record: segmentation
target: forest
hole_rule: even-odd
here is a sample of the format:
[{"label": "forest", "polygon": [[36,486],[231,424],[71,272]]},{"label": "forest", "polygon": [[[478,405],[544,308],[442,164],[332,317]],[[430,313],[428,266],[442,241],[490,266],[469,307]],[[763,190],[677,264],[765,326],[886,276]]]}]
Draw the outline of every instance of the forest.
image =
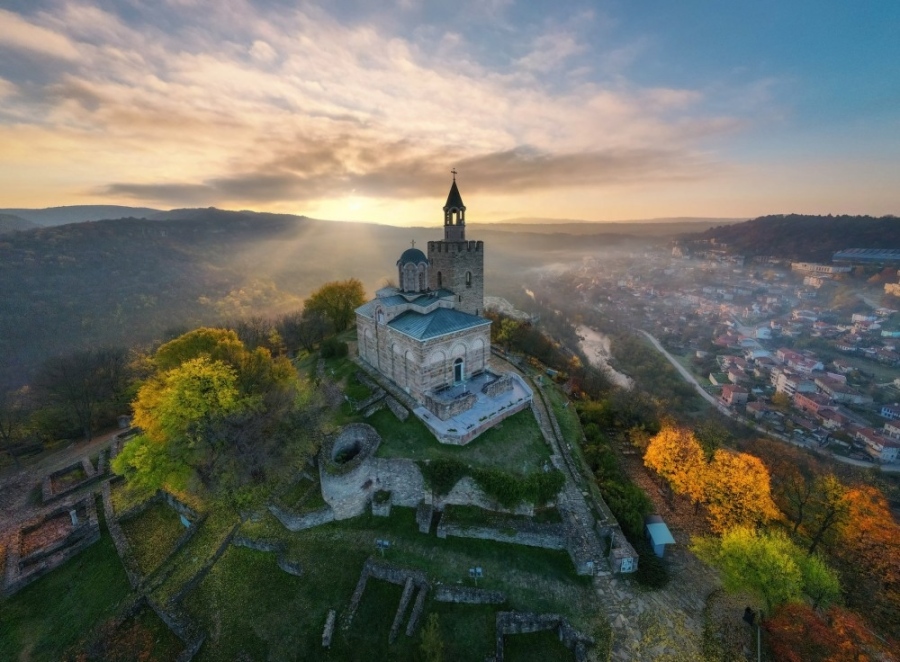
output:
[{"label": "forest", "polygon": [[714,248],[724,245],[730,253],[751,257],[758,255],[773,256],[781,259],[830,262],[834,252],[849,248],[900,249],[900,219],[895,216],[872,217],[868,216],[831,215],[827,216],[788,214],[764,216],[743,223],[717,227],[682,239],[687,246]]}]

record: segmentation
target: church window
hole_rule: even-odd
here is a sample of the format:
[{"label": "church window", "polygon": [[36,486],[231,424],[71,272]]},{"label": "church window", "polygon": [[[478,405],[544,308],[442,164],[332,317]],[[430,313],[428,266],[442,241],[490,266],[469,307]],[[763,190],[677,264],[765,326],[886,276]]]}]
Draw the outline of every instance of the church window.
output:
[{"label": "church window", "polygon": [[438,271],[437,276],[437,285],[438,289],[442,289],[442,273]]},{"label": "church window", "polygon": [[466,271],[465,281],[467,289],[472,287],[472,275],[470,271]]}]

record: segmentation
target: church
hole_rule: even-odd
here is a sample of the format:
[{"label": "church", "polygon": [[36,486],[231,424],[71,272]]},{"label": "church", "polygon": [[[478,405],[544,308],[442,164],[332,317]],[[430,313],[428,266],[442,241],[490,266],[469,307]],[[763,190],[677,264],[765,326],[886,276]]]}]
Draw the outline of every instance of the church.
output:
[{"label": "church", "polygon": [[356,310],[359,358],[411,396],[420,405],[413,411],[443,443],[465,444],[490,427],[531,404],[532,392],[522,378],[514,373],[499,375],[491,369],[490,320],[484,318],[484,242],[466,239],[466,212],[454,173],[452,184],[444,207],[443,240],[427,242],[427,255],[414,245],[404,251],[396,263],[397,285],[380,289],[375,298]]}]

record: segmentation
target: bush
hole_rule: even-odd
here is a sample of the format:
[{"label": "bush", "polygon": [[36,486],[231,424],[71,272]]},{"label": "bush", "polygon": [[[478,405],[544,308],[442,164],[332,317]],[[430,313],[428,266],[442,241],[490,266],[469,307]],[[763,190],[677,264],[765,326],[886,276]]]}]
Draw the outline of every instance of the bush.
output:
[{"label": "bush", "polygon": [[635,580],[642,586],[653,589],[664,588],[668,583],[670,578],[669,573],[662,559],[656,556],[651,546],[642,536],[639,540],[631,540],[632,544],[639,556],[638,569],[634,576]]},{"label": "bush", "polygon": [[556,470],[531,474],[524,479],[495,469],[474,469],[459,461],[450,459],[438,459],[420,465],[424,477],[436,495],[443,496],[449,493],[457,482],[466,476],[471,476],[487,496],[506,508],[513,508],[522,502],[527,501],[539,506],[554,499],[564,483],[564,475]]},{"label": "bush", "polygon": [[342,358],[347,356],[349,349],[347,343],[335,337],[331,337],[322,342],[321,349],[321,354],[322,358]]}]

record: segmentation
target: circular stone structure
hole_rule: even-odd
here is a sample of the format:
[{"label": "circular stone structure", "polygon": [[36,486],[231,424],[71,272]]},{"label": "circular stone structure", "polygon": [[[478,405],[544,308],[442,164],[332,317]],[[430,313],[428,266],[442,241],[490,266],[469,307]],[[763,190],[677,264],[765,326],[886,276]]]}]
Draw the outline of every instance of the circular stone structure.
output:
[{"label": "circular stone structure", "polygon": [[320,457],[320,461],[327,474],[347,474],[359,466],[375,453],[381,440],[380,435],[372,426],[364,423],[354,423],[346,426],[323,447]]}]

